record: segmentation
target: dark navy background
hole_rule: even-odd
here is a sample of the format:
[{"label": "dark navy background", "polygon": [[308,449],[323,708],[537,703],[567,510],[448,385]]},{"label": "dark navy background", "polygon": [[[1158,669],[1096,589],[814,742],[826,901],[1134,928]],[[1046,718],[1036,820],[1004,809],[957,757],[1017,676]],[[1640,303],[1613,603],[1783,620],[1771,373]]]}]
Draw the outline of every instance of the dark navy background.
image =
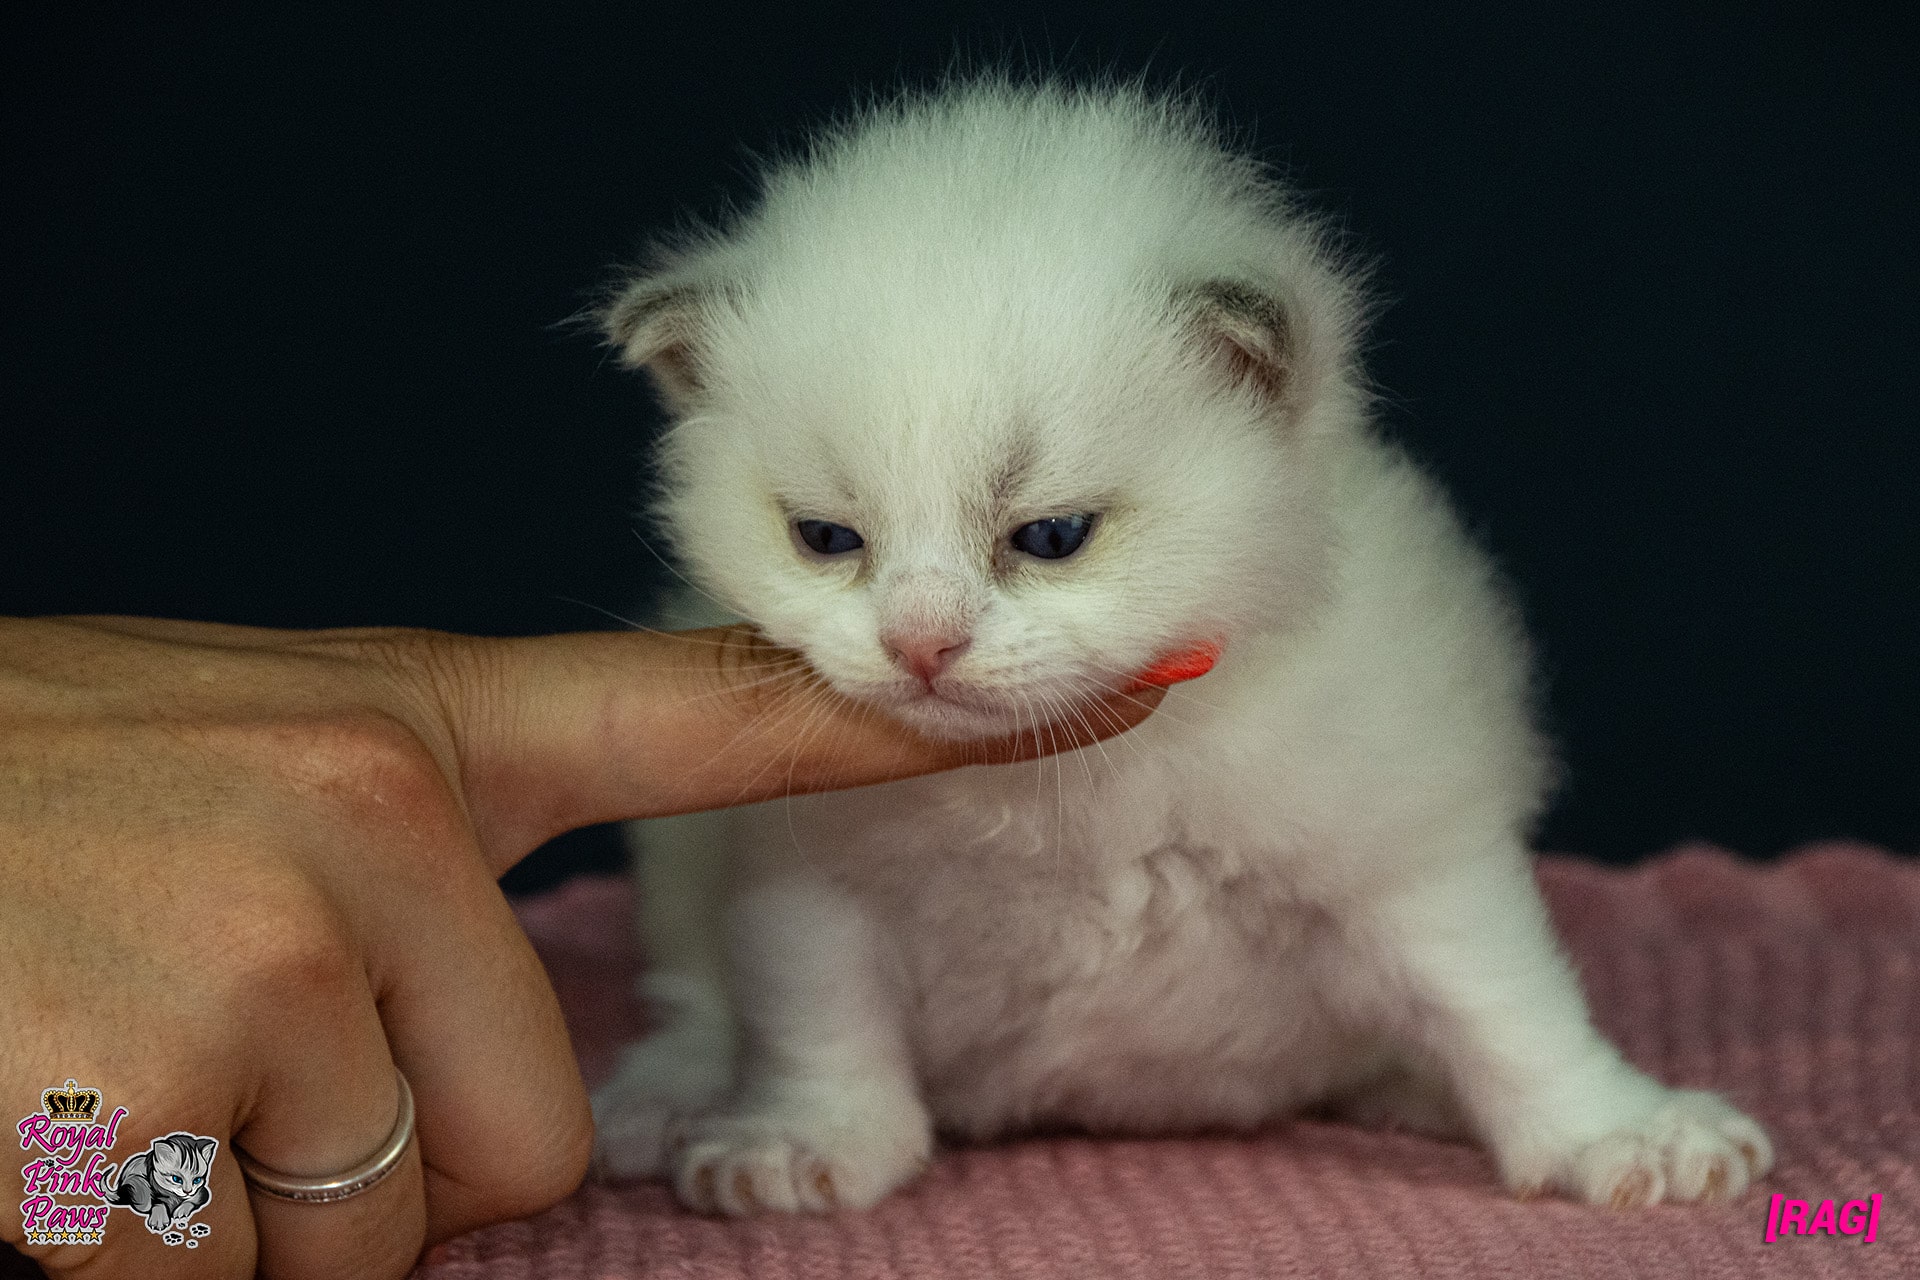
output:
[{"label": "dark navy background", "polygon": [[[1019,48],[1056,65],[1191,74],[1379,260],[1386,310],[1371,353],[1394,431],[1439,471],[1517,582],[1544,652],[1571,780],[1542,843],[1624,861],[1700,836],[1764,857],[1808,838],[1848,834],[1920,850],[1920,589],[1915,406],[1917,45],[1894,7],[1600,4],[1458,19],[1413,5],[553,6],[562,16],[480,6],[380,22],[266,13],[215,19],[56,5],[0,23],[0,613],[129,612],[297,627],[395,622],[503,635],[608,625],[597,609],[630,612],[658,573],[630,518],[651,411],[642,387],[554,325],[651,229],[746,191],[747,158],[876,86],[926,78],[960,50]],[[515,873],[522,888],[615,857],[606,833],[585,833]]]}]

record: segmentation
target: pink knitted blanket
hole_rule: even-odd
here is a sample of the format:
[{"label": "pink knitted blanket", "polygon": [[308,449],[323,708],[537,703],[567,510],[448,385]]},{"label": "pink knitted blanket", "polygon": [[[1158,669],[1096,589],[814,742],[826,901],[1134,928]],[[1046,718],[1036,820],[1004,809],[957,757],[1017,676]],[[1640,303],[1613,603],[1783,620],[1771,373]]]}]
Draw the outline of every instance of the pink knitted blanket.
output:
[{"label": "pink knitted blanket", "polygon": [[[667,1277],[733,1278],[1234,1277],[1601,1277],[1920,1276],[1920,866],[1859,846],[1823,844],[1766,867],[1705,848],[1686,848],[1629,872],[1611,871],[1561,857],[1542,860],[1539,877],[1603,1026],[1634,1060],[1669,1082],[1722,1089],[1770,1128],[1780,1153],[1775,1172],[1735,1205],[1617,1212],[1552,1200],[1521,1204],[1504,1195],[1484,1154],[1464,1146],[1315,1122],[1286,1123],[1258,1137],[1133,1141],[1046,1138],[943,1153],[926,1177],[868,1213],[730,1222],[687,1214],[660,1185],[590,1185],[540,1217],[487,1229],[437,1248],[417,1274],[424,1280]],[[589,1083],[605,1077],[619,1044],[637,1032],[627,887],[615,880],[584,880],[520,904],[520,914],[558,988]],[[1815,1224],[1820,1204],[1881,1197],[1875,1242],[1821,1231],[1764,1242],[1774,1196],[1805,1202]]]}]

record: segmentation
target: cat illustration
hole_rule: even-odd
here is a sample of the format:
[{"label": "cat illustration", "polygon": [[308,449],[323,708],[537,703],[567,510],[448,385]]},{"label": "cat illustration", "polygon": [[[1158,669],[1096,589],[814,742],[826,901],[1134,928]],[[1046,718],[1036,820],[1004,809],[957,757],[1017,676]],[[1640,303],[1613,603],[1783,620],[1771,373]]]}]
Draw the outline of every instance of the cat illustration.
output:
[{"label": "cat illustration", "polygon": [[146,1151],[130,1157],[122,1166],[109,1167],[105,1175],[110,1203],[126,1207],[145,1216],[148,1231],[158,1234],[171,1229],[177,1230],[210,1201],[209,1175],[218,1145],[217,1139],[176,1132],[155,1140]]}]

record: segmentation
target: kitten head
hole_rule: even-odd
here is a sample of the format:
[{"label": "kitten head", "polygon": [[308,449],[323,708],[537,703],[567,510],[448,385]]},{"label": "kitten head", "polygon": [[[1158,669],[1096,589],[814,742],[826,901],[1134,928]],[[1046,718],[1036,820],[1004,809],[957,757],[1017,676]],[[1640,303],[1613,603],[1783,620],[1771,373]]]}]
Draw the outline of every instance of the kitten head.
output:
[{"label": "kitten head", "polygon": [[601,317],[627,362],[648,368],[676,420],[662,445],[660,519],[683,563],[701,586],[807,658],[837,689],[940,737],[984,736],[1070,717],[1087,694],[1118,686],[1167,651],[1294,623],[1310,612],[1331,537],[1323,494],[1341,443],[1358,430],[1360,398],[1351,369],[1356,290],[1330,265],[1318,235],[1256,164],[1227,152],[1191,107],[1129,90],[1078,91],[987,82],[873,110],[769,176],[760,206],[729,228],[689,239],[622,284]]},{"label": "kitten head", "polygon": [[175,1195],[189,1197],[195,1196],[206,1185],[218,1143],[216,1139],[201,1137],[183,1132],[168,1135],[155,1141],[149,1149],[151,1183],[158,1190]]}]

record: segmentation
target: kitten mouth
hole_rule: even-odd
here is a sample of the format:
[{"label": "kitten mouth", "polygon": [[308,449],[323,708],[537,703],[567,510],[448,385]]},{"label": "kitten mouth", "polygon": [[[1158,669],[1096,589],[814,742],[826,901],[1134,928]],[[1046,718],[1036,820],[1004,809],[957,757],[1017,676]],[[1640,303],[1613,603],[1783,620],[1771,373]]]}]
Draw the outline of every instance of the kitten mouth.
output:
[{"label": "kitten mouth", "polygon": [[996,705],[991,705],[977,697],[970,697],[963,691],[922,686],[909,693],[904,705],[911,707],[932,707],[947,708],[974,713],[996,713],[1001,709]]},{"label": "kitten mouth", "polygon": [[964,691],[958,690],[950,686],[923,685],[911,691],[910,698],[914,701],[932,701],[958,705],[975,705],[964,696]]},{"label": "kitten mouth", "polygon": [[917,684],[910,689],[897,689],[875,700],[890,714],[929,736],[951,739],[987,738],[1014,732],[1014,713],[1003,703],[963,688],[941,687],[929,688],[923,684]]}]

